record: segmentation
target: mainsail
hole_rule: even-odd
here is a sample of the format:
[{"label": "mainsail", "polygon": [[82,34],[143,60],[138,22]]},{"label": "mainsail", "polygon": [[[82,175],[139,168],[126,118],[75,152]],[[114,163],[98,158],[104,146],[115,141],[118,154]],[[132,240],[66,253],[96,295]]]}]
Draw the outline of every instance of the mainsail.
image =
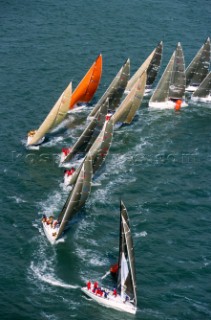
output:
[{"label": "mainsail", "polygon": [[70,161],[74,156],[80,152],[88,152],[90,148],[100,132],[102,128],[105,121],[105,115],[107,114],[109,103],[107,99],[97,112],[93,119],[90,121],[88,125],[83,132],[71,149],[69,154],[67,155],[63,161],[63,163],[66,162]]},{"label": "mainsail", "polygon": [[185,91],[186,82],[185,73],[185,67],[184,56],[182,48],[180,43],[179,42],[175,51],[175,56],[174,63],[172,71],[170,84],[169,91],[169,98],[177,100],[178,99],[182,99],[184,95]]},{"label": "mainsail", "polygon": [[84,77],[73,92],[72,97],[69,108],[73,109],[75,104],[83,102],[88,103],[93,97],[99,85],[101,79],[102,71],[102,55],[100,54],[97,58]]},{"label": "mainsail", "polygon": [[[114,125],[112,119],[108,120],[110,121],[106,121],[100,133],[91,147],[88,154],[92,158],[92,162],[93,174],[97,171],[104,161],[109,151],[111,145],[113,134]],[[78,176],[84,161],[86,161],[86,156],[84,160],[81,164],[73,174],[69,182],[70,185],[74,184]]]},{"label": "mainsail", "polygon": [[65,117],[69,109],[69,105],[71,100],[72,92],[72,83],[70,83],[58,100],[46,118],[34,135],[30,140],[27,145],[32,145],[38,143],[38,141],[44,137],[46,133],[47,133],[53,129],[62,122],[62,121]]},{"label": "mainsail", "polygon": [[92,159],[90,155],[88,155],[85,160],[82,166],[76,181],[73,189],[70,193],[66,201],[60,214],[59,213],[58,221],[60,224],[58,232],[56,238],[57,239],[61,236],[68,223],[75,214],[85,203],[90,193],[91,188],[92,172]]},{"label": "mainsail", "polygon": [[118,275],[117,288],[121,295],[127,294],[133,302],[135,306],[137,305],[136,284],[135,266],[134,249],[132,237],[130,228],[128,215],[127,210],[123,202],[121,200],[120,205],[120,243],[119,252],[118,271]]},{"label": "mainsail", "polygon": [[147,86],[151,86],[154,82],[157,76],[158,72],[160,68],[162,58],[163,48],[163,42],[161,41],[157,46],[154,51],[154,53],[149,65],[147,69],[147,79],[146,84]]},{"label": "mainsail", "polygon": [[170,60],[159,81],[156,88],[149,102],[149,106],[150,104],[150,102],[162,102],[167,100],[169,91],[170,82],[171,78],[171,74],[174,63],[175,55],[175,51],[172,55]]},{"label": "mainsail", "polygon": [[202,82],[200,85],[192,95],[191,99],[194,98],[205,98],[205,100],[207,96],[211,95],[211,72],[209,72],[209,73],[206,77]]},{"label": "mainsail", "polygon": [[143,97],[145,89],[146,84],[147,74],[145,70],[140,77],[136,82],[129,93],[122,102],[121,104],[112,117],[114,124],[120,122],[130,124],[132,121],[134,117],[136,112],[139,108],[141,104]]},{"label": "mainsail", "polygon": [[100,107],[106,100],[107,99],[109,99],[109,110],[114,111],[118,106],[128,81],[130,72],[130,61],[129,58],[121,68],[111,83],[106,91],[97,103],[91,112],[89,116],[90,117],[94,116]]},{"label": "mainsail", "polygon": [[184,69],[185,71],[184,61],[184,57],[182,48],[180,43],[178,43],[177,47],[173,54],[172,55],[170,60],[154,92],[149,102],[149,107],[151,102],[164,102],[168,100],[169,99],[181,99],[184,97],[185,89],[185,76]]},{"label": "mainsail", "polygon": [[209,71],[210,61],[210,39],[209,36],[195,56],[185,71],[186,79],[186,87],[191,86],[199,86],[199,85],[207,75]]}]

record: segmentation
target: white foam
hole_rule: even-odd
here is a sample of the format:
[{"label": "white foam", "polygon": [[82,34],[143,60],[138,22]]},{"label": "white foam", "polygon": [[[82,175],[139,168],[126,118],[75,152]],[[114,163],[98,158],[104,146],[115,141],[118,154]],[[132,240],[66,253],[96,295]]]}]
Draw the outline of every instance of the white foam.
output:
[{"label": "white foam", "polygon": [[[66,200],[61,198],[63,198],[61,193],[57,191],[53,193],[44,201],[39,203],[38,204],[39,208],[40,206],[40,210],[39,214],[45,214],[46,216],[53,215],[55,214],[53,213],[58,213],[58,211],[60,211],[62,206],[60,205]],[[65,199],[67,195],[65,193]]]},{"label": "white foam", "polygon": [[25,203],[26,201],[25,200],[20,198],[21,197],[13,196],[9,196],[8,198],[16,200],[15,201],[15,203],[19,204],[20,203]]},{"label": "white foam", "polygon": [[143,231],[139,233],[135,233],[134,236],[135,237],[137,238],[142,237],[146,237],[147,236],[147,232],[145,231]]},{"label": "white foam", "polygon": [[[42,281],[47,283],[53,286],[61,287],[71,289],[77,289],[80,287],[76,285],[67,284],[60,280],[55,278],[54,275],[47,273],[49,274],[45,274],[43,270],[36,266],[35,266],[33,262],[32,262],[30,267],[36,277],[37,278]],[[44,269],[46,269],[46,265],[44,265]]]}]

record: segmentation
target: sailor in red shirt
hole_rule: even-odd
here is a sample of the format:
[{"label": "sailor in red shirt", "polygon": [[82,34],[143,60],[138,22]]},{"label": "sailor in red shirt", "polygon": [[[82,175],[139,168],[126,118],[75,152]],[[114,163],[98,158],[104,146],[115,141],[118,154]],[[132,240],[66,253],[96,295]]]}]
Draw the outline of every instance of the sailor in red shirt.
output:
[{"label": "sailor in red shirt", "polygon": [[91,290],[91,283],[90,279],[87,283],[87,289],[90,290]]}]

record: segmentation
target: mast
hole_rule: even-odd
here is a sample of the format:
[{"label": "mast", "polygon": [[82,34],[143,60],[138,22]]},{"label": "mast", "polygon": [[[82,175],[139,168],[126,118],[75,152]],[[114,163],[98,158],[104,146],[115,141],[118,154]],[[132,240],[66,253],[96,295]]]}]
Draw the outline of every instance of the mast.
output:
[{"label": "mast", "polygon": [[190,86],[199,85],[207,75],[209,71],[210,61],[210,39],[209,36],[195,56],[185,71],[186,77],[186,87]]},{"label": "mast", "polygon": [[57,240],[62,234],[68,223],[79,209],[84,205],[88,197],[91,190],[92,170],[92,159],[90,155],[88,155],[84,162],[77,179],[73,189],[70,193],[61,212],[58,217],[58,221],[60,222],[60,225],[58,233],[56,237]]},{"label": "mast", "polygon": [[91,112],[89,116],[90,117],[94,116],[97,111],[107,98],[109,98],[109,106],[110,110],[114,111],[117,107],[123,94],[129,78],[130,70],[130,61],[129,58],[121,68],[111,83],[106,91],[97,103]]},{"label": "mast", "polygon": [[117,287],[122,297],[124,295],[124,291],[132,299],[134,300],[134,304],[136,307],[137,303],[136,286],[135,267],[134,250],[130,227],[129,219],[128,215],[127,210],[122,200],[120,203],[120,227],[119,250],[118,273]]}]

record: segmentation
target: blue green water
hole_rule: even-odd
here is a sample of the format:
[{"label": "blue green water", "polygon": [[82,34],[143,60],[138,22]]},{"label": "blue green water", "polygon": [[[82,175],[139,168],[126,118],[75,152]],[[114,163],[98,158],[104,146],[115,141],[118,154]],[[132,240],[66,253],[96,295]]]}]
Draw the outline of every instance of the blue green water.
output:
[{"label": "blue green water", "polygon": [[[13,319],[22,320],[51,319],[97,319],[192,320],[211,319],[211,264],[210,201],[211,159],[210,132],[211,110],[200,105],[191,105],[177,114],[173,111],[153,112],[147,109],[148,102],[144,101],[133,124],[116,131],[106,165],[98,179],[99,185],[93,188],[85,209],[78,214],[63,242],[53,246],[48,243],[42,231],[40,220],[42,213],[59,212],[68,195],[62,184],[63,169],[58,167],[58,155],[62,147],[71,145],[82,130],[83,123],[62,135],[57,134],[50,143],[37,150],[25,150],[25,139],[27,131],[38,126],[70,81],[76,86],[101,51],[103,58],[103,74],[100,86],[92,102],[96,103],[126,59],[131,58],[131,74],[135,71],[161,39],[164,43],[164,54],[160,76],[178,41],[182,43],[187,65],[210,33],[210,22],[211,10],[210,1],[152,0],[91,0],[44,0],[2,0],[0,4],[0,67],[1,71],[0,84],[1,153],[0,162],[1,179],[0,288],[0,318],[4,320]],[[82,295],[80,288],[88,278],[95,280],[100,278],[116,260],[118,249],[119,198],[124,200],[129,212],[135,247],[137,279],[138,311],[135,317],[108,309],[89,301]],[[101,284],[113,287],[112,280],[108,276]]]}]

